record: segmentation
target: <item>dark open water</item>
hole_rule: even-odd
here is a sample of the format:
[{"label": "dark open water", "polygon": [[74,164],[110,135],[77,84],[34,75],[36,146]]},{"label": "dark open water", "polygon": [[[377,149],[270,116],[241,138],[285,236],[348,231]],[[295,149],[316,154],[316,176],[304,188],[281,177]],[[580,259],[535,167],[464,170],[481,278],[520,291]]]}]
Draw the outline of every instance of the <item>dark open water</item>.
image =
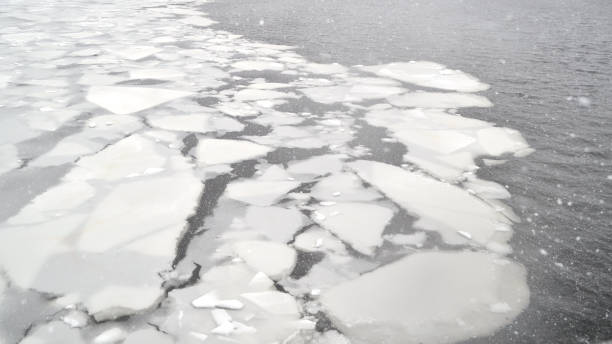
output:
[{"label": "dark open water", "polygon": [[494,108],[465,110],[463,114],[520,130],[536,152],[526,158],[516,159],[498,167],[480,169],[479,176],[508,186],[513,197],[510,203],[525,222],[516,226],[512,245],[515,249],[514,258],[527,266],[532,295],[530,306],[515,322],[492,337],[470,342],[487,343],[591,343],[612,339],[612,166],[612,0],[426,0],[218,0],[203,6],[203,10],[220,23],[217,27],[261,41],[298,46],[299,53],[317,62],[337,62],[345,64],[371,64],[413,60],[431,60],[471,73],[492,86],[486,95],[496,104]]}]

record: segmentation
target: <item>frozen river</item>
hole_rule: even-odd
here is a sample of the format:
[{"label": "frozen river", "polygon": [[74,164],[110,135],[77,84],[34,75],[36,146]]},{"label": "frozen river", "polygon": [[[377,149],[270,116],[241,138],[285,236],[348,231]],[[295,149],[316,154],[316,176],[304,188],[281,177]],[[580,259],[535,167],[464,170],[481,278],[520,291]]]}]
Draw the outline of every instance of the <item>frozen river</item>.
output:
[{"label": "frozen river", "polygon": [[319,343],[588,343],[611,339],[610,208],[610,31],[608,3],[568,1],[557,7],[550,2],[504,4],[444,1],[423,4],[409,1],[223,1],[208,3],[185,1],[26,1],[8,0],[0,10],[0,343]]}]

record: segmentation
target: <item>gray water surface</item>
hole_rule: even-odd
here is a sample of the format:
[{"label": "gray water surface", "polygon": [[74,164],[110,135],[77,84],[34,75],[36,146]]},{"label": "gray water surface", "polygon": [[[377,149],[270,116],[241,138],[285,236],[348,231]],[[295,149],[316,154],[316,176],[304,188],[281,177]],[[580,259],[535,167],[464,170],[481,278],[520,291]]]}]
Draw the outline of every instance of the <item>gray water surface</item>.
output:
[{"label": "gray water surface", "polygon": [[496,106],[489,109],[467,109],[462,114],[519,130],[537,152],[500,166],[480,169],[479,175],[507,186],[513,197],[510,204],[524,222],[515,226],[513,257],[528,268],[531,293],[531,305],[515,322],[492,337],[471,341],[481,343],[590,343],[612,339],[612,236],[610,223],[612,202],[612,99],[612,2],[605,0],[518,0],[514,1],[442,0],[421,1],[407,0],[220,0],[201,7],[220,23],[216,27],[262,41],[297,46],[299,53],[316,62],[337,62],[349,65],[415,60],[435,61],[470,73],[493,86],[486,94]]}]

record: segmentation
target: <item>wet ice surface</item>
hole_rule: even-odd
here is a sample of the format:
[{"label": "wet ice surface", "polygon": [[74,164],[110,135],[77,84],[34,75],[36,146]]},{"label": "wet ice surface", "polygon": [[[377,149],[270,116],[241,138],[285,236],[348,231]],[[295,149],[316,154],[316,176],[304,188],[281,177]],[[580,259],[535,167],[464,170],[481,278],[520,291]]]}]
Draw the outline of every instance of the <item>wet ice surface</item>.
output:
[{"label": "wet ice surface", "polygon": [[[479,156],[497,163],[532,152],[517,131],[459,115],[457,108],[493,106],[488,99],[475,93],[489,88],[475,77],[432,62],[412,61],[373,66],[310,63],[290,47],[254,42],[209,26],[215,24],[191,1],[118,2],[9,2],[1,14],[0,43],[5,52],[0,70],[1,117],[0,179],[29,173],[44,176],[50,168],[65,168],[49,185],[22,194],[0,224],[0,342],[187,343],[375,343],[449,343],[488,335],[511,322],[529,303],[525,269],[507,257],[515,214],[500,201],[510,196],[503,186],[476,178]],[[382,132],[383,154],[365,136]]]}]

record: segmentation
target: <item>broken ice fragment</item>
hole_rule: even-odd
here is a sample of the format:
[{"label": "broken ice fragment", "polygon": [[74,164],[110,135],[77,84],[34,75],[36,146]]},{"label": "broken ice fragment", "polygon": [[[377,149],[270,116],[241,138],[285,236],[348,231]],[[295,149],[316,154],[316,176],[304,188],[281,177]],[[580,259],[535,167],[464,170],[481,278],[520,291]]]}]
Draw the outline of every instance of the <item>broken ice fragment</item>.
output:
[{"label": "broken ice fragment", "polygon": [[94,86],[89,89],[87,96],[87,100],[112,112],[118,114],[128,114],[138,112],[161,104],[176,99],[192,95],[191,92],[180,91],[167,89],[142,87],[110,86]]}]

